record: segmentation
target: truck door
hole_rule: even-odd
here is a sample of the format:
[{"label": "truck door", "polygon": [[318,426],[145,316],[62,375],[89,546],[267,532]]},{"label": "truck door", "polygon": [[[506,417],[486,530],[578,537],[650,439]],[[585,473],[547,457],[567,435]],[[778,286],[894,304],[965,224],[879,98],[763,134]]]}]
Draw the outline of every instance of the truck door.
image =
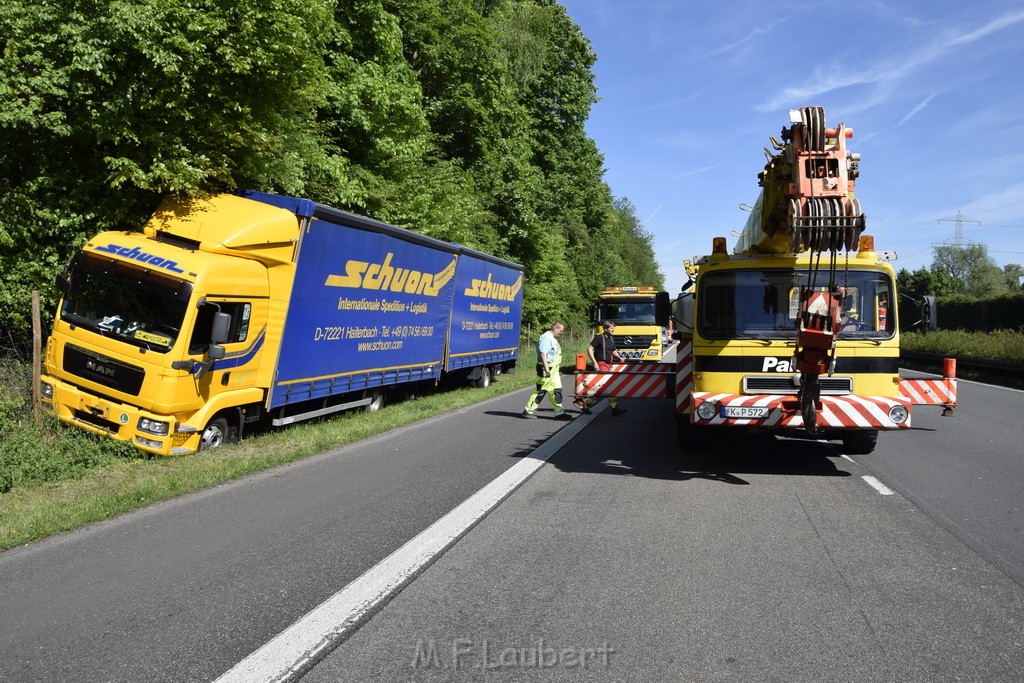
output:
[{"label": "truck door", "polygon": [[[266,331],[265,325],[267,304],[267,299],[241,300],[219,300],[209,299],[199,306],[194,327],[187,351],[191,359],[197,364],[208,364],[207,369],[200,379],[200,392],[206,398],[225,389],[235,389],[253,386],[256,382]],[[224,313],[231,317],[227,337],[221,344],[224,350],[223,358],[212,359],[209,355],[213,322],[215,313]]]}]

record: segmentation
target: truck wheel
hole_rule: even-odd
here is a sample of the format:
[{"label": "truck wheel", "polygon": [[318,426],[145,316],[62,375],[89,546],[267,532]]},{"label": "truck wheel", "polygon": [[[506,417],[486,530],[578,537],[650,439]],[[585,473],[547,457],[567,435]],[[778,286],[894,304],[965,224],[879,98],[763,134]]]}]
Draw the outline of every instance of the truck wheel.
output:
[{"label": "truck wheel", "polygon": [[370,392],[371,402],[365,406],[365,412],[377,412],[384,406],[384,397],[383,390],[379,389],[375,389]]},{"label": "truck wheel", "polygon": [[482,388],[486,388],[490,385],[492,377],[490,368],[486,367],[483,367],[479,378],[476,382],[476,386]]},{"label": "truck wheel", "polygon": [[200,450],[209,450],[217,448],[228,442],[229,430],[228,422],[226,418],[220,417],[213,420],[207,425],[202,434],[200,444]]},{"label": "truck wheel", "polygon": [[856,430],[844,435],[842,439],[844,452],[851,455],[864,454],[868,454],[872,452],[876,445],[878,434],[878,430]]}]

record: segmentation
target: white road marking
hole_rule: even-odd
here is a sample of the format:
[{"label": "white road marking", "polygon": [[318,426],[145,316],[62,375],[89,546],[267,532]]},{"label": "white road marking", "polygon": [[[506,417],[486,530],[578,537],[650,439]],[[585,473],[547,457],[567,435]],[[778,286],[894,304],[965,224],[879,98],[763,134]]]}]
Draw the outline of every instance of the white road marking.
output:
[{"label": "white road marking", "polygon": [[[876,478],[869,475],[862,475],[862,479],[875,489],[882,495],[893,495],[894,491],[887,487]],[[841,457],[852,463],[860,465],[857,461],[845,454],[841,454]]]},{"label": "white road marking", "polygon": [[577,417],[529,456],[521,460],[417,536],[237,664],[217,679],[218,683],[253,683],[259,681],[287,681],[299,676],[328,650],[333,648],[375,608],[399,591],[525,481],[594,417],[595,415]]},{"label": "white road marking", "polygon": [[882,495],[893,495],[894,492],[874,477],[869,475],[863,475],[861,478],[878,491]]}]

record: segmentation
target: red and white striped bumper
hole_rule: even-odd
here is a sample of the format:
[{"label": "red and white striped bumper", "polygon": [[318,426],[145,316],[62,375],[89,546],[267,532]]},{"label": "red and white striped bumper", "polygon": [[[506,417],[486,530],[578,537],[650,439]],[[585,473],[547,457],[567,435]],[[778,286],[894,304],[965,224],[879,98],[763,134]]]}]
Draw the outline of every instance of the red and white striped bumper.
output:
[{"label": "red and white striped bumper", "polygon": [[957,378],[946,377],[942,379],[918,379],[912,380],[904,379],[899,382],[900,393],[914,405],[941,405],[955,408],[957,399]]},{"label": "red and white striped bumper", "polygon": [[[720,426],[783,427],[804,427],[798,399],[795,395],[736,395],[693,392],[693,424]],[[889,410],[896,405],[901,405],[909,411],[910,401],[898,397],[852,396],[821,396],[816,422],[817,428],[872,429],[887,430],[908,429],[911,425],[910,416],[904,423],[895,423],[889,416]],[[722,416],[722,407],[767,407],[767,416],[760,418],[734,418]],[[699,419],[696,410],[701,404],[711,400],[716,407],[715,417],[709,420]]]},{"label": "red and white striped bumper", "polygon": [[609,372],[576,372],[575,394],[577,398],[590,397],[603,397],[668,398],[674,396],[675,366],[670,364],[644,363],[611,364]]}]

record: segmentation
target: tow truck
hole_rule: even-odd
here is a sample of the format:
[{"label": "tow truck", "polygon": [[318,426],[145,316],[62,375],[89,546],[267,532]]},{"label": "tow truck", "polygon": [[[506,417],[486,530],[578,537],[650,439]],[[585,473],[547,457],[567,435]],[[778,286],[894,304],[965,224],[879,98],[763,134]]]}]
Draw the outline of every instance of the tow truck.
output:
[{"label": "tow truck", "polygon": [[627,360],[641,362],[661,362],[667,347],[672,343],[671,332],[671,301],[668,293],[648,286],[615,286],[605,288],[591,309],[591,320],[595,328],[595,334],[602,334],[602,322],[611,321],[616,325],[614,339],[620,355]]}]

